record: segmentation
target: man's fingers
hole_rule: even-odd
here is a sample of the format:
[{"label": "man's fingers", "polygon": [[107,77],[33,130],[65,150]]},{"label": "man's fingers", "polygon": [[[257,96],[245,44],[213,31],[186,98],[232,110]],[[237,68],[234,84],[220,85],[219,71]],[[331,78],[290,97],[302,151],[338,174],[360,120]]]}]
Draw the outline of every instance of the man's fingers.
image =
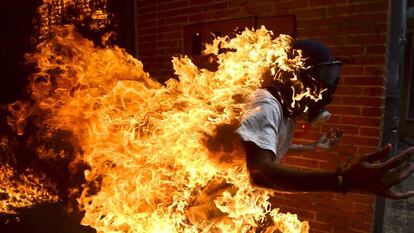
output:
[{"label": "man's fingers", "polygon": [[414,171],[414,164],[410,165],[410,163],[408,162],[406,162],[397,167],[392,169],[387,173],[390,178],[390,180],[387,185],[388,186],[393,186],[398,184],[402,182],[411,175]]},{"label": "man's fingers", "polygon": [[398,193],[393,191],[389,189],[390,190],[384,191],[386,192],[382,195],[388,198],[397,199],[404,199],[414,196],[414,191],[410,191]]},{"label": "man's fingers", "polygon": [[414,155],[414,147],[411,147],[409,148],[398,155],[390,159],[384,163],[384,168],[387,169],[391,169],[405,162],[410,160]]},{"label": "man's fingers", "polygon": [[364,155],[363,155],[361,160],[367,161],[371,162],[378,161],[386,157],[386,156],[390,151],[392,149],[392,145],[391,144],[387,144],[382,150],[372,153]]},{"label": "man's fingers", "polygon": [[411,165],[407,168],[405,169],[401,172],[399,178],[401,183],[403,181],[411,175],[414,171],[414,164]]}]

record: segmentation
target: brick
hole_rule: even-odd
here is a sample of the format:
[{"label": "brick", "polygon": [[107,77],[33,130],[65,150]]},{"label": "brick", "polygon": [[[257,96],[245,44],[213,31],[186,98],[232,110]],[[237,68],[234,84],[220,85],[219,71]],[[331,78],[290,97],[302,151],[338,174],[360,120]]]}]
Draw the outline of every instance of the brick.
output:
[{"label": "brick", "polygon": [[320,204],[324,206],[325,206],[331,209],[338,210],[346,210],[350,212],[355,212],[355,209],[353,203],[346,200],[333,199],[329,199],[331,200],[325,201],[324,202]]},{"label": "brick", "polygon": [[346,115],[359,116],[361,111],[359,107],[340,106],[339,106],[328,106],[328,110],[333,113],[342,115]]},{"label": "brick", "polygon": [[333,105],[342,104],[342,96],[338,95],[334,96],[334,97],[331,103]]},{"label": "brick", "polygon": [[357,209],[359,214],[362,214],[371,215],[373,210],[373,206],[371,205],[374,203],[367,203],[365,204],[355,204],[355,208]]},{"label": "brick", "polygon": [[194,15],[190,15],[189,17],[189,21],[192,23],[201,22],[213,19],[214,18],[214,14],[213,12],[209,12],[207,13],[203,13]]},{"label": "brick", "polygon": [[385,74],[385,67],[383,66],[368,66],[364,67],[364,72],[363,70],[364,75],[373,76],[380,76]]},{"label": "brick", "polygon": [[291,0],[287,1],[281,1],[274,3],[273,10],[275,12],[285,11],[289,11],[295,9],[295,10],[299,9],[308,8],[308,0]]},{"label": "brick", "polygon": [[360,223],[356,223],[352,224],[352,229],[354,230],[358,230],[362,232],[371,232],[372,224],[364,222],[358,222]]},{"label": "brick", "polygon": [[[334,56],[352,55],[359,55],[364,54],[365,48],[361,46],[354,46],[350,47],[347,47],[331,48],[331,50]],[[345,32],[344,34],[349,34]],[[338,34],[340,33],[336,33],[334,34]]]},{"label": "brick", "polygon": [[170,32],[158,33],[157,37],[159,41],[160,40],[166,40],[177,39],[181,39],[182,37],[182,32],[180,31],[173,31],[175,32]]},{"label": "brick", "polygon": [[299,19],[298,21],[300,22],[302,27],[312,28],[313,27],[321,27],[321,25],[326,26],[324,27],[333,26],[340,26],[344,24],[345,21],[346,23],[346,17],[338,16],[332,16],[330,17],[320,18],[301,20]]},{"label": "brick", "polygon": [[180,41],[176,40],[167,40],[165,41],[158,41],[157,44],[158,47],[178,47]]},{"label": "brick", "polygon": [[365,126],[378,127],[380,126],[382,121],[381,120],[380,118],[375,118],[361,117],[343,116],[342,119],[342,123],[345,124],[357,126]]},{"label": "brick", "polygon": [[139,36],[139,40],[140,44],[142,42],[152,42],[156,40],[156,36],[154,33],[153,35]]},{"label": "brick", "polygon": [[368,136],[375,137],[379,137],[381,133],[381,130],[378,128],[367,128],[361,127],[360,134],[362,136]]},{"label": "brick", "polygon": [[183,48],[160,48],[159,47],[157,55],[158,54],[159,55],[167,55],[172,56],[170,55],[181,53],[182,49]]},{"label": "brick", "polygon": [[169,9],[164,11],[160,11],[157,16],[160,18],[168,17],[187,14],[195,14],[201,12],[201,8],[197,6],[192,6],[194,7],[188,7],[177,9]]},{"label": "brick", "polygon": [[368,55],[379,54],[385,54],[386,50],[386,49],[385,45],[376,45],[378,46],[372,45],[373,46],[369,45],[371,46],[366,46],[367,53]]},{"label": "brick", "polygon": [[340,123],[340,116],[334,115],[333,114],[327,123],[333,124],[337,124]]},{"label": "brick", "polygon": [[341,226],[337,225],[339,226],[334,227],[332,232],[335,233],[361,233],[360,231],[356,230],[353,229],[347,226],[343,227],[345,226]]},{"label": "brick", "polygon": [[351,15],[367,13],[380,12],[386,12],[388,6],[387,2],[378,3],[374,3],[370,2],[372,3],[353,4],[345,5],[334,5],[329,7],[328,9],[328,13],[334,15]]},{"label": "brick", "polygon": [[385,96],[385,87],[365,87],[363,88],[362,89],[362,95],[365,96],[376,96],[380,97],[381,96]]},{"label": "brick", "polygon": [[338,166],[338,164],[331,162],[319,162],[318,164],[318,168],[325,171],[335,171]]},{"label": "brick", "polygon": [[156,32],[157,32],[155,27],[151,28],[147,28],[138,30],[138,33],[141,35],[147,35],[156,34]]},{"label": "brick", "polygon": [[214,17],[215,19],[219,19],[232,18],[238,16],[240,12],[240,10],[230,9],[225,9],[223,10],[215,11],[214,13]]},{"label": "brick", "polygon": [[357,66],[345,65],[344,67],[343,65],[341,72],[341,76],[360,75],[358,76],[361,76],[363,74],[365,67],[361,66]]},{"label": "brick", "polygon": [[349,137],[347,136],[343,136],[341,140],[341,143],[348,144],[360,145],[371,146],[378,144],[379,138],[372,138],[357,136],[353,136]]},{"label": "brick", "polygon": [[311,7],[316,6],[321,6],[332,5],[343,4],[347,3],[347,0],[310,0],[310,5]]},{"label": "brick", "polygon": [[367,204],[372,204],[374,200],[374,198],[372,195],[368,195],[352,193],[349,193],[345,195],[339,194],[336,195],[335,199],[342,200],[346,200],[354,203]]},{"label": "brick", "polygon": [[335,95],[343,95],[360,96],[362,93],[362,88],[349,86],[339,86],[335,92]]},{"label": "brick", "polygon": [[361,3],[366,3],[370,2],[375,3],[388,2],[385,0],[349,0],[349,4],[359,3],[363,2]]},{"label": "brick", "polygon": [[313,221],[309,221],[309,223],[310,229],[317,230],[321,230],[318,232],[331,232],[332,228],[332,226],[326,223],[322,222]]},{"label": "brick", "polygon": [[328,27],[326,31],[326,34],[337,35],[342,35],[346,36],[353,35],[358,35],[365,34],[366,32],[366,26],[364,25],[357,25],[347,24],[343,24],[341,25],[336,25],[332,27]]},{"label": "brick", "polygon": [[156,6],[154,5],[149,5],[139,4],[138,11],[139,9],[139,15],[141,16],[146,14],[150,12],[155,12],[156,10]]},{"label": "brick", "polygon": [[336,46],[340,46],[345,45],[345,41],[346,37],[342,35],[329,35],[331,36],[323,37],[319,38],[321,42],[322,42],[329,47]]},{"label": "brick", "polygon": [[251,15],[253,14],[257,16],[267,16],[272,13],[272,4],[268,4],[270,3],[266,4],[256,4],[247,6],[241,9],[241,13],[244,14]]},{"label": "brick", "polygon": [[364,14],[350,15],[346,16],[347,20],[345,22],[349,23],[350,24],[369,24],[366,22],[386,22],[387,18],[387,11],[383,11],[385,12],[370,12],[370,14]]},{"label": "brick", "polygon": [[203,11],[206,11],[219,10],[227,8],[227,3],[225,2],[221,2],[217,3],[211,3],[207,5],[203,6]]},{"label": "brick", "polygon": [[355,35],[349,35],[351,36],[347,36],[347,44],[366,45],[374,45],[372,44],[379,45],[385,45],[386,43],[386,35],[359,35],[353,36]]},{"label": "brick", "polygon": [[350,85],[369,86],[383,86],[384,84],[384,78],[380,76],[357,76],[355,77],[345,77],[343,78],[345,86],[346,85]]},{"label": "brick", "polygon": [[381,108],[362,108],[361,116],[362,114],[362,116],[366,116],[381,117],[382,116],[382,112]]},{"label": "brick", "polygon": [[184,8],[188,6],[188,1],[186,0],[182,0],[180,1],[167,3],[163,4],[159,4],[158,6],[158,10],[172,9],[177,8]]},{"label": "brick", "polygon": [[184,23],[188,21],[188,16],[178,16],[176,17],[161,19],[158,21],[158,25],[162,25],[177,24],[177,23],[180,24]]},{"label": "brick", "polygon": [[346,96],[342,96],[342,103],[347,105],[362,106],[381,106],[383,102],[383,99],[381,98],[369,97],[356,97]]},{"label": "brick", "polygon": [[341,226],[345,227],[349,225],[351,221],[347,218],[342,217],[333,215],[333,212],[327,213],[319,211],[322,209],[317,209],[319,210],[316,216],[316,220],[320,221],[327,222],[333,226]]},{"label": "brick", "polygon": [[146,12],[145,14],[143,13],[138,16],[139,23],[147,21],[151,21],[155,19],[156,17],[155,11],[153,12]]},{"label": "brick", "polygon": [[211,0],[189,0],[189,5],[193,5],[206,4],[211,2]]},{"label": "brick", "polygon": [[[372,209],[371,207],[371,211],[367,212],[352,211],[346,210],[342,210],[340,214],[338,213],[339,209],[335,209],[334,212],[331,213],[333,217],[346,218],[347,226],[347,227],[351,227],[353,223],[362,222],[370,222],[372,218]],[[334,222],[331,224],[336,225],[338,225]],[[329,206],[325,207],[327,208],[331,207]]]},{"label": "brick", "polygon": [[140,21],[139,23],[139,27],[138,25],[139,29],[138,30],[146,28],[155,27],[156,25],[156,21],[154,20],[150,20],[152,21]]},{"label": "brick", "polygon": [[309,18],[316,18],[325,17],[327,10],[326,8],[299,8],[301,9],[292,8],[291,12],[290,13],[294,14],[296,17],[301,19],[301,20]]},{"label": "brick", "polygon": [[140,2],[139,6],[143,6],[154,5],[156,2],[152,0],[140,0]]},{"label": "brick", "polygon": [[387,24],[383,23],[375,23],[371,24],[372,23],[364,25],[366,26],[366,33],[371,34],[386,34],[387,32]]},{"label": "brick", "polygon": [[166,26],[161,26],[157,27],[157,33],[164,33],[168,32],[181,31],[181,25],[164,25]]}]

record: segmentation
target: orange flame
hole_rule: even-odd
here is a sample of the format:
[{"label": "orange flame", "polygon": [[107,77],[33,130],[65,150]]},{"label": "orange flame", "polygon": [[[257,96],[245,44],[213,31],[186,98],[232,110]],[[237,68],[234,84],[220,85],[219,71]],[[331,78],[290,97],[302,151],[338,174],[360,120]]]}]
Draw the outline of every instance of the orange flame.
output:
[{"label": "orange flame", "polygon": [[[216,54],[219,64],[217,72],[200,69],[187,57],[173,58],[174,69],[179,80],[169,79],[164,86],[150,78],[149,74],[144,72],[142,63],[117,46],[98,47],[75,32],[73,26],[54,27],[54,37],[39,44],[35,53],[26,56],[28,62],[36,64],[38,72],[31,77],[30,88],[33,104],[29,110],[25,107],[17,107],[14,115],[17,119],[9,118],[9,124],[20,133],[24,124],[20,116],[43,114],[42,123],[50,132],[65,130],[73,133],[79,148],[77,156],[91,167],[84,173],[87,181],[78,199],[80,206],[85,212],[82,224],[91,226],[99,232],[253,232],[260,229],[264,232],[307,232],[309,228],[307,222],[300,222],[295,215],[281,213],[271,207],[269,200],[272,192],[251,187],[241,148],[236,143],[226,150],[211,150],[206,143],[206,138],[216,138],[221,126],[238,125],[244,112],[245,100],[252,91],[260,87],[270,71],[276,77],[278,72],[288,72],[292,80],[296,80],[295,72],[305,68],[300,53],[292,57],[291,38],[283,35],[275,39],[264,27],[255,31],[247,29],[232,39],[225,37],[216,39],[204,52]],[[218,45],[232,50],[218,55]],[[299,95],[305,96],[313,94],[305,91]]]},{"label": "orange flame", "polygon": [[88,28],[93,31],[98,31],[107,27],[110,23],[110,19],[108,9],[108,0],[43,0],[37,9],[38,32],[38,39],[43,39],[47,38],[53,26],[62,24],[66,22],[67,23],[77,24]]},{"label": "orange flame", "polygon": [[59,200],[58,196],[52,192],[53,186],[49,183],[45,177],[33,175],[33,172],[29,170],[25,171],[26,174],[19,174],[11,167],[7,165],[0,165],[0,204],[0,213],[15,214],[18,208],[27,208],[40,203],[55,202]]}]

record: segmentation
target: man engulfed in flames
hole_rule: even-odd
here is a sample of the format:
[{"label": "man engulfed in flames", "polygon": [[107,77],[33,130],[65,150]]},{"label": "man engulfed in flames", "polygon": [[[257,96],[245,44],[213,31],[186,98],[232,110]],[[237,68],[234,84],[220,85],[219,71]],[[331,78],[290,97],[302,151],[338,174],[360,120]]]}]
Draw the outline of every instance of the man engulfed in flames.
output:
[{"label": "man engulfed in flames", "polygon": [[[413,191],[398,194],[389,188],[403,181],[414,171],[414,167],[409,162],[414,153],[414,148],[409,149],[396,157],[384,163],[371,163],[385,157],[391,149],[390,144],[381,151],[364,156],[352,166],[343,170],[340,166],[335,172],[308,172],[283,166],[280,162],[286,153],[310,153],[320,150],[330,150],[339,142],[342,131],[332,129],[313,144],[307,145],[292,144],[294,126],[296,117],[302,117],[314,127],[318,127],[330,118],[330,113],[324,109],[332,100],[339,79],[341,62],[334,60],[328,48],[318,41],[307,39],[295,40],[292,45],[293,51],[298,52],[305,58],[305,67],[293,79],[284,77],[285,72],[271,73],[263,80],[261,88],[256,90],[251,94],[240,126],[236,131],[242,142],[245,150],[247,167],[253,185],[277,191],[292,192],[328,191],[345,193],[350,192],[358,192],[369,193],[394,199],[407,198],[414,195]],[[215,215],[220,215],[220,210],[204,206],[204,212],[200,207],[196,208],[197,213],[192,217],[193,221],[210,219]],[[217,189],[230,189],[225,184],[220,187],[216,184],[213,188],[209,188],[218,193]],[[297,93],[298,90],[307,89],[306,93]]]},{"label": "man engulfed in flames", "polygon": [[414,165],[410,165],[410,160],[414,153],[414,146],[401,154],[384,163],[371,163],[385,157],[392,147],[387,146],[381,151],[364,156],[352,166],[343,171],[340,167],[334,172],[305,172],[284,167],[278,163],[287,151],[312,152],[321,149],[329,149],[337,144],[342,133],[338,130],[332,130],[311,145],[291,145],[295,117],[300,116],[304,117],[312,126],[317,127],[330,118],[330,113],[324,109],[332,100],[339,78],[341,62],[334,60],[328,48],[318,41],[307,39],[293,41],[293,49],[302,52],[302,56],[306,58],[305,63],[307,69],[303,69],[297,77],[305,89],[321,94],[315,99],[310,95],[303,96],[296,93],[295,85],[291,85],[287,82],[281,82],[279,77],[274,78],[266,89],[260,89],[254,93],[243,121],[238,131],[246,151],[246,161],[253,183],[259,186],[276,190],[287,191],[333,191],[345,193],[350,192],[365,192],[391,198],[407,198],[414,195],[414,191],[402,193],[397,193],[391,190],[392,186],[405,180],[414,170]]},{"label": "man engulfed in flames", "polygon": [[[331,172],[306,172],[287,168],[278,163],[290,146],[295,117],[306,114],[312,123],[322,122],[329,114],[322,110],[331,100],[339,75],[340,62],[334,61],[325,46],[313,40],[298,40],[282,35],[276,39],[263,27],[257,30],[246,30],[234,38],[217,38],[204,52],[216,55],[217,71],[211,71],[197,67],[188,57],[173,58],[173,65],[178,79],[170,79],[163,85],[155,81],[144,71],[142,63],[117,46],[98,47],[75,32],[72,26],[56,27],[50,39],[39,44],[35,53],[26,56],[28,62],[36,65],[37,71],[30,79],[30,102],[10,105],[11,116],[7,122],[19,134],[23,134],[27,117],[44,129],[43,138],[46,142],[59,131],[70,132],[65,140],[73,144],[71,168],[76,168],[77,164],[84,163],[88,166],[84,171],[85,181],[78,190],[74,188],[70,193],[75,196],[84,215],[81,223],[93,227],[99,232],[305,232],[310,228],[306,222],[300,222],[295,215],[280,213],[270,206],[269,198],[273,190],[291,191],[335,191],[340,192],[361,191],[394,198],[410,197],[414,192],[394,193],[389,188],[408,177],[414,169],[409,161],[414,152],[412,148],[384,163],[371,163],[388,153],[390,146],[381,151],[363,157],[348,169]],[[319,140],[314,147],[295,145],[293,149],[302,152],[308,148],[329,149],[339,141],[341,132],[333,130]],[[69,157],[63,148],[58,154],[53,151],[37,150],[39,157],[56,159]],[[219,47],[229,50],[219,54]]]}]

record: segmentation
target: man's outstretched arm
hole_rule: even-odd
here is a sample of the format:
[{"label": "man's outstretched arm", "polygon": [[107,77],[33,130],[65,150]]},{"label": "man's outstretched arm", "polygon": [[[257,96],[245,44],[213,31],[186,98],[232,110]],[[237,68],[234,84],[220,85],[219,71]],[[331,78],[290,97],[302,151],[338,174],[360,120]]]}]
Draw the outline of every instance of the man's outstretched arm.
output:
[{"label": "man's outstretched arm", "polygon": [[398,184],[410,176],[414,169],[414,165],[409,162],[414,156],[414,146],[389,160],[384,162],[374,162],[386,157],[391,148],[390,144],[382,150],[377,152],[361,156],[359,160],[349,168],[341,172],[309,172],[283,166],[283,165],[274,163],[274,154],[270,151],[262,149],[251,142],[244,142],[246,153],[246,161],[252,183],[260,187],[281,191],[296,192],[326,191],[343,192],[350,192],[369,193],[394,199],[407,198],[414,195],[414,191],[410,191],[402,193],[397,193],[391,190],[392,186]]},{"label": "man's outstretched arm", "polygon": [[248,170],[253,184],[263,188],[266,188],[280,191],[297,192],[324,191],[339,191],[342,189],[338,184],[336,172],[308,172],[297,169],[287,167],[274,162],[275,155],[269,150],[262,149],[252,142],[244,142],[246,154],[246,161]]}]

